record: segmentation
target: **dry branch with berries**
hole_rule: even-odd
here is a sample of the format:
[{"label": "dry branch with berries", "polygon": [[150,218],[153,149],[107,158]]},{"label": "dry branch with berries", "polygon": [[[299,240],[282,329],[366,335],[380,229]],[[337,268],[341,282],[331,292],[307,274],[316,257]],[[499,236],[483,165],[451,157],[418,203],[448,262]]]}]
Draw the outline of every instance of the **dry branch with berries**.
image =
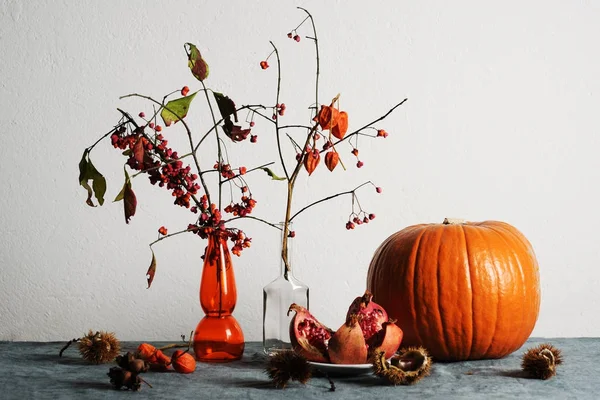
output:
[{"label": "dry branch with berries", "polygon": [[[282,70],[278,49],[271,41],[272,53],[258,64],[262,70],[269,69],[268,59],[274,55],[277,61],[277,88],[272,105],[248,104],[238,107],[230,97],[207,87],[205,82],[209,75],[209,68],[196,45],[189,43],[184,44],[189,69],[201,86],[192,94],[187,86],[167,94],[160,100],[138,93],[125,95],[120,99],[137,98],[146,101],[153,109],[152,113],[140,112],[132,114],[118,107],[119,119],[113,128],[84,150],[79,166],[79,182],[87,191],[86,203],[92,207],[103,204],[107,188],[106,180],[93,164],[89,154],[104,139],[109,139],[113,147],[124,155],[124,184],[114,201],[122,201],[126,224],[135,216],[138,200],[131,184],[138,176],[147,176],[150,183],[169,191],[174,198],[173,204],[190,211],[194,218],[184,229],[171,233],[162,225],[158,230],[158,238],[150,244],[152,260],[147,272],[148,288],[153,282],[157,265],[152,246],[162,240],[186,232],[193,233],[204,239],[214,233],[225,234],[233,244],[232,252],[239,256],[243,250],[251,246],[251,238],[231,223],[242,218],[249,218],[283,230],[282,261],[289,271],[287,238],[296,236],[289,228],[290,224],[299,214],[312,207],[337,197],[347,195],[351,197],[352,209],[346,225],[347,230],[375,219],[375,214],[365,211],[358,200],[357,191],[370,184],[379,194],[383,190],[369,181],[350,190],[325,196],[293,212],[292,201],[298,176],[305,170],[310,177],[319,166],[322,157],[327,170],[333,171],[340,166],[345,169],[340,151],[342,145],[350,145],[352,156],[356,158],[356,167],[360,168],[365,164],[358,154],[358,137],[386,138],[389,133],[376,125],[408,100],[401,101],[384,114],[359,128],[349,132],[350,120],[348,113],[339,108],[339,94],[326,104],[321,104],[319,98],[319,44],[313,16],[306,10],[299,7],[305,14],[304,20],[286,35],[296,42],[301,43],[301,33],[306,23],[310,22],[310,34],[304,37],[314,43],[316,57],[315,94],[310,121],[298,124],[282,124],[287,107],[282,100],[281,82]],[[283,228],[265,219],[252,215],[257,202],[245,178],[246,174],[263,170],[271,179],[288,183]],[[244,142],[257,143],[257,135],[251,131],[256,124],[255,117],[262,123],[271,124],[278,151],[276,158],[282,173],[276,174],[269,168],[274,162],[250,168],[230,159],[227,150],[228,144]],[[195,98],[199,95],[205,99],[212,123],[204,133],[195,133],[185,119]],[[187,136],[188,148],[183,152],[170,148],[167,131],[176,125],[181,126]],[[216,145],[216,162],[202,163],[198,153],[202,145],[211,141]],[[286,162],[282,143],[287,138],[295,151],[295,158]],[[245,121],[241,122],[237,115],[241,112],[249,113]],[[234,188],[241,194],[234,200]],[[215,182],[216,186],[210,187],[209,182]],[[215,178],[209,181],[209,173]]]}]

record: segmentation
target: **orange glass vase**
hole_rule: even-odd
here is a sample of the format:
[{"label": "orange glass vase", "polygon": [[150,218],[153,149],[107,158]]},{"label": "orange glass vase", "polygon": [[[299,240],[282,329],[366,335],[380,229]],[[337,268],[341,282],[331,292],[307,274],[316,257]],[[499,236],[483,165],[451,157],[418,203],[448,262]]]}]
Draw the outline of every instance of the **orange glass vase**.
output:
[{"label": "orange glass vase", "polygon": [[224,362],[237,360],[242,357],[245,345],[244,336],[240,326],[232,314],[237,301],[237,294],[234,271],[229,250],[227,246],[227,237],[221,233],[214,233],[208,236],[208,244],[205,255],[200,287],[200,304],[205,314],[204,318],[198,323],[194,335],[194,350],[197,360],[207,362]]}]

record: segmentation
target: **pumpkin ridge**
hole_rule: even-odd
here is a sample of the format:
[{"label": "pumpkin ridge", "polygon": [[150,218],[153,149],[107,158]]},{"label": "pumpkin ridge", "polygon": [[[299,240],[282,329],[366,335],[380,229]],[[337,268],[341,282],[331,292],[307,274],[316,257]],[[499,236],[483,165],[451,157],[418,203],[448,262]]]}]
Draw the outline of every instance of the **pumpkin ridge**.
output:
[{"label": "pumpkin ridge", "polygon": [[[510,253],[506,255],[507,257],[507,261],[510,261],[511,272],[517,265],[519,272],[519,276],[523,284],[524,282],[524,275],[522,266],[518,256],[517,258],[514,253]],[[499,232],[492,226],[487,226],[487,228],[496,234],[502,241],[505,245],[510,248],[514,248],[514,243],[510,243],[507,239],[507,237],[510,232],[503,230],[503,232]],[[522,324],[515,324],[519,327],[513,331],[511,337],[510,343],[514,343],[516,338],[521,337],[521,332],[525,324],[521,323]],[[511,352],[511,346],[506,346],[501,349],[497,350],[503,354],[507,352]],[[519,287],[524,287],[524,285],[519,285]],[[513,273],[513,280],[515,276]],[[513,282],[513,287],[515,286]]]},{"label": "pumpkin ridge", "polygon": [[412,329],[415,334],[416,339],[418,343],[425,344],[421,337],[420,331],[418,327],[417,308],[415,298],[417,298],[415,295],[416,289],[415,287],[417,280],[415,277],[417,270],[418,257],[422,239],[426,232],[427,228],[421,230],[420,234],[417,239],[416,243],[413,247],[411,257],[414,253],[414,260],[411,264],[413,269],[411,276],[412,282],[412,292],[409,298],[413,299],[413,307],[411,311],[412,315],[413,325]]},{"label": "pumpkin ridge", "polygon": [[[437,244],[437,250],[438,248],[436,261],[436,273],[435,280],[437,283],[436,287],[437,293],[437,303],[438,319],[439,329],[441,332],[444,339],[443,344],[443,348],[444,358],[448,358],[449,354],[447,345],[448,341],[448,337],[446,335],[446,330],[444,327],[444,319],[442,318],[441,299],[440,300],[441,295],[440,284],[441,284],[440,275],[440,254],[442,246],[441,246],[443,235],[444,229],[440,230],[434,230],[434,233],[440,232],[439,237]],[[437,331],[436,334],[440,334]]]},{"label": "pumpkin ridge", "polygon": [[[496,311],[494,329],[493,333],[492,338],[488,347],[483,354],[481,358],[489,358],[489,353],[491,350],[495,353],[497,353],[496,344],[497,343],[495,339],[497,335],[498,331],[498,326],[500,321],[501,307],[500,301],[502,296],[500,272],[497,267],[498,263],[498,258],[493,250],[493,246],[490,246],[489,240],[485,240],[488,250],[488,256],[492,258],[493,271],[496,277]],[[492,358],[498,358],[495,354]]]},{"label": "pumpkin ridge", "polygon": [[467,256],[466,260],[468,267],[471,295],[471,330],[469,350],[467,358],[472,358],[472,351],[475,333],[476,333],[475,327],[474,316],[474,304],[473,285],[470,259],[469,248],[466,231],[462,225],[461,228],[464,237],[465,251]]},{"label": "pumpkin ridge", "polygon": [[[500,232],[492,227],[487,227],[499,236],[508,247],[515,248],[520,246],[518,245],[523,245],[525,251],[530,248],[512,231],[501,226],[498,226]],[[512,266],[518,266],[521,280],[521,285],[517,286],[523,288],[523,293],[524,298],[527,298],[526,293],[527,295],[528,289],[525,283],[525,273],[520,258],[511,252],[510,257],[513,261]],[[510,343],[514,343],[518,341],[517,339],[524,336],[528,337],[533,329],[529,327],[529,324],[521,323],[518,329],[514,331]],[[511,353],[518,348],[513,349],[514,344],[504,349],[502,353]]]}]

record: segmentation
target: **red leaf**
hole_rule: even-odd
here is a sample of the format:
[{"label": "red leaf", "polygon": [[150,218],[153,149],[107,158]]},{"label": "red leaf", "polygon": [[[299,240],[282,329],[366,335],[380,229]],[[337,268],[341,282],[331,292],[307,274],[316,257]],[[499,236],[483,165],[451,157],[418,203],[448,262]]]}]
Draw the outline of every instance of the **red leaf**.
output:
[{"label": "red leaf", "polygon": [[131,188],[131,183],[127,182],[124,188],[124,208],[126,224],[127,222],[128,224],[132,216],[134,216],[136,211],[137,201],[135,194]]},{"label": "red leaf", "polygon": [[140,136],[136,142],[133,147],[133,152],[135,160],[137,161],[140,166],[144,165],[144,161],[145,149],[146,140],[144,137]]},{"label": "red leaf", "polygon": [[225,134],[234,142],[239,142],[245,140],[250,133],[252,129],[241,129],[241,127],[233,124],[233,123],[229,117],[225,119],[223,127]]},{"label": "red leaf", "polygon": [[203,59],[199,51],[196,46],[190,43],[185,44],[189,47],[188,58],[188,65],[192,73],[199,81],[203,81],[207,78],[209,73],[209,69],[207,63]]},{"label": "red leaf", "polygon": [[148,285],[147,289],[148,288],[149,289],[153,281],[155,275],[156,269],[156,261],[154,253],[152,249],[151,248],[152,254],[152,258],[151,263],[146,273]]}]

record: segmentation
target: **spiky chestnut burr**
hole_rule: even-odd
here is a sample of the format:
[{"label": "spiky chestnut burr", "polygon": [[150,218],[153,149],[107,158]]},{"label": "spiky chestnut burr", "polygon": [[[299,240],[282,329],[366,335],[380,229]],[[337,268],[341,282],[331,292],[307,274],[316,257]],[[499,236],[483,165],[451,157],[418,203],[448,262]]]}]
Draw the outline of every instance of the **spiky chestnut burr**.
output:
[{"label": "spiky chestnut burr", "polygon": [[410,385],[416,383],[424,377],[429,375],[432,362],[430,356],[424,347],[410,347],[399,350],[399,354],[391,358],[389,363],[385,358],[385,352],[379,351],[374,353],[371,360],[375,375],[380,377],[395,385]]},{"label": "spiky chestnut burr", "polygon": [[120,348],[120,343],[119,341],[112,332],[98,331],[94,332],[89,330],[88,334],[80,338],[69,341],[59,352],[59,357],[73,343],[78,343],[78,348],[81,355],[86,361],[96,364],[104,363],[112,361],[119,354]]},{"label": "spiky chestnut burr", "polygon": [[531,378],[546,380],[556,375],[556,366],[561,364],[563,362],[561,351],[549,343],[545,343],[533,348],[528,349],[523,356],[521,366],[524,372]]},{"label": "spiky chestnut burr", "polygon": [[285,388],[290,379],[294,381],[298,381],[304,384],[312,377],[312,374],[310,365],[304,357],[293,351],[283,351],[281,352],[269,357],[265,371],[274,384],[276,388]]}]

